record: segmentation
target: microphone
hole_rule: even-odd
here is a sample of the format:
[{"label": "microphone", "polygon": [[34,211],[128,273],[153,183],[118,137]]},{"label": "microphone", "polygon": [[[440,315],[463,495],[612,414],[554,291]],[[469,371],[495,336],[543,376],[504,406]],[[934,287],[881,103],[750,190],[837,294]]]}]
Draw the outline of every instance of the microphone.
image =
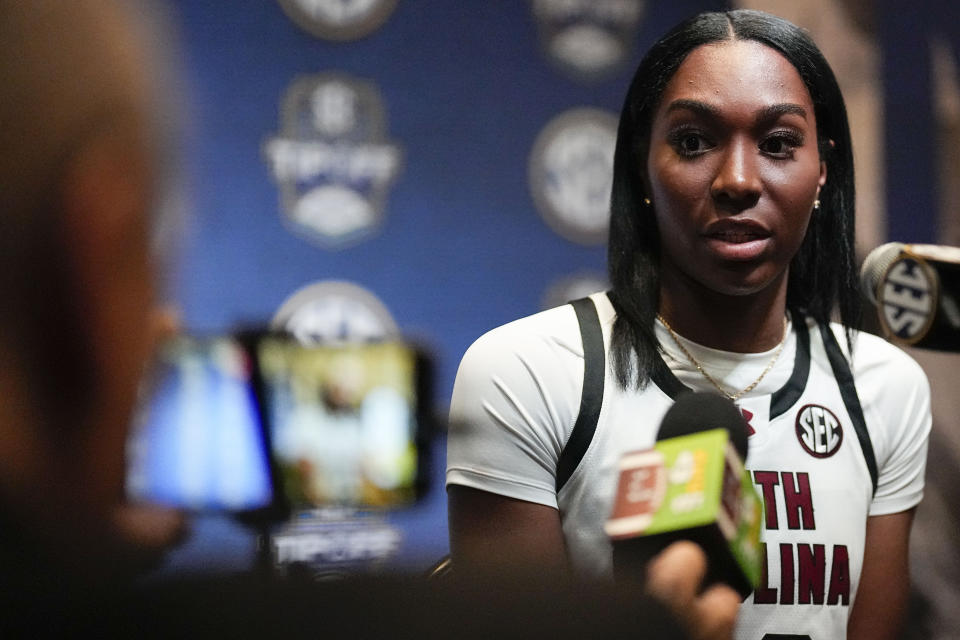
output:
[{"label": "microphone", "polygon": [[628,453],[621,458],[619,479],[611,516],[605,524],[605,531],[612,541],[615,578],[635,579],[642,576],[650,559],[671,543],[681,539],[693,541],[704,549],[708,558],[708,568],[705,583],[726,582],[746,598],[759,582],[763,558],[760,537],[763,520],[763,505],[743,464],[747,451],[746,424],[740,411],[732,402],[716,394],[688,392],[680,395],[664,416],[654,447],[644,451]]},{"label": "microphone", "polygon": [[902,345],[945,351],[960,351],[960,248],[925,244],[907,244],[892,242],[876,248],[866,257],[861,270],[861,287],[868,300],[877,307],[879,323],[886,338]]}]

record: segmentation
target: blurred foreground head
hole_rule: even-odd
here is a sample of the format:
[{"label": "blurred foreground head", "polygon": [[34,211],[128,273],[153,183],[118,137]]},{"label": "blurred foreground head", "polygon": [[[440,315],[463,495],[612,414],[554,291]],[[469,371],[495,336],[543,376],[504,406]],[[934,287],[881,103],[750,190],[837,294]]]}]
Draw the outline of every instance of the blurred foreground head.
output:
[{"label": "blurred foreground head", "polygon": [[119,0],[0,0],[0,357],[0,557],[36,558],[87,575],[101,570],[112,543],[111,517],[123,496],[125,438],[140,375],[152,345],[150,323],[155,289],[152,235],[156,228],[163,138],[158,96],[163,95],[166,66],[156,55],[157,32],[147,26],[143,0],[128,4]]}]

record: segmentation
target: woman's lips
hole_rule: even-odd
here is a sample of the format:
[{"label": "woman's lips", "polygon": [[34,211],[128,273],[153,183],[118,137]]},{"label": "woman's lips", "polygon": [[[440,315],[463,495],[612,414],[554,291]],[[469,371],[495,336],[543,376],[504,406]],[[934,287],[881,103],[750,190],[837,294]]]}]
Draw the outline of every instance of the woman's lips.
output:
[{"label": "woman's lips", "polygon": [[754,260],[761,256],[771,242],[771,234],[763,227],[754,223],[739,223],[721,222],[714,225],[708,229],[705,235],[708,248],[720,258],[725,260],[742,261]]}]

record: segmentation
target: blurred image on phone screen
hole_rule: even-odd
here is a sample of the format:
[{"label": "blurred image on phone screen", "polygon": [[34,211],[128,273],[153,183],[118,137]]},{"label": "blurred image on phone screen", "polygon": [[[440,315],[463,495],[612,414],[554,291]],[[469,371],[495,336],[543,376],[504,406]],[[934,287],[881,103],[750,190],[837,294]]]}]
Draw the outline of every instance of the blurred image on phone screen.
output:
[{"label": "blurred image on phone screen", "polygon": [[251,380],[252,368],[248,355],[235,341],[226,337],[203,339],[181,337],[166,343],[150,376],[144,400],[128,443],[127,491],[131,499],[169,505],[199,511],[223,511],[238,512],[262,508],[270,504],[273,497],[269,462]]},{"label": "blurred image on phone screen", "polygon": [[287,502],[296,510],[337,504],[387,507],[408,503],[415,499],[418,466],[416,356],[411,348],[399,342],[330,346],[303,346],[290,339],[264,338],[258,344],[258,358],[274,459],[279,468]]}]

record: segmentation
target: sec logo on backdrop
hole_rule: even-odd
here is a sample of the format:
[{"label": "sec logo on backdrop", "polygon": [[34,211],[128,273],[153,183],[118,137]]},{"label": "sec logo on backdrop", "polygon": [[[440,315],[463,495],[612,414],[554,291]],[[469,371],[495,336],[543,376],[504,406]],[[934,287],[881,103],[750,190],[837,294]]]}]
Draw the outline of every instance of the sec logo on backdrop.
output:
[{"label": "sec logo on backdrop", "polygon": [[549,226],[560,235],[574,242],[586,245],[597,245],[605,242],[609,224],[609,205],[612,181],[613,160],[618,120],[615,114],[596,108],[580,108],[567,111],[553,118],[538,135],[529,159],[528,171],[531,193],[538,210]]},{"label": "sec logo on backdrop", "polygon": [[304,287],[292,294],[282,304],[271,321],[272,328],[286,331],[294,335],[300,343],[307,345],[342,342],[365,342],[397,337],[399,332],[396,322],[387,308],[373,293],[354,283],[343,281],[322,281]]},{"label": "sec logo on backdrop", "polygon": [[369,34],[378,28],[389,18],[396,6],[396,0],[279,0],[280,7],[297,25],[318,38],[337,41],[345,41],[356,40]]}]

